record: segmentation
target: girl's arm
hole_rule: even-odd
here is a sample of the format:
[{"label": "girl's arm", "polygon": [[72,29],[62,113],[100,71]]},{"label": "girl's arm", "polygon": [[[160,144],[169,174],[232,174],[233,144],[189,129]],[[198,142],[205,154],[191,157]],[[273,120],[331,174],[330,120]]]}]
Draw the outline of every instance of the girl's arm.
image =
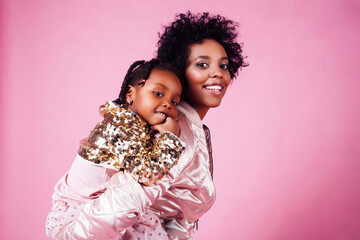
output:
[{"label": "girl's arm", "polygon": [[176,165],[179,159],[181,154],[185,148],[184,145],[177,136],[169,132],[163,132],[159,137],[156,142],[148,152],[144,156],[144,162],[132,173],[137,177],[139,182],[149,186],[162,178],[172,167]]},{"label": "girl's arm", "polygon": [[168,131],[163,133],[158,140],[156,144],[152,144],[152,135],[149,131],[149,127],[134,113],[129,110],[117,107],[115,104],[109,102],[100,108],[100,113],[104,116],[104,120],[96,126],[88,138],[83,141],[80,147],[79,154],[85,159],[108,168],[125,171],[129,173],[138,181],[146,185],[150,185],[165,175],[177,162],[184,148],[178,137]]}]

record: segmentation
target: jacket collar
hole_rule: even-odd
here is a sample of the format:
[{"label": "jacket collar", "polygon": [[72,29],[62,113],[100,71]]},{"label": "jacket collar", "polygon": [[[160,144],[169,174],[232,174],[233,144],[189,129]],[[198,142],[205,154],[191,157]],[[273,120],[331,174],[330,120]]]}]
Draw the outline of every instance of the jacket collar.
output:
[{"label": "jacket collar", "polygon": [[202,122],[198,114],[195,109],[186,102],[184,101],[183,101],[179,104],[178,109],[181,113],[182,113],[189,119],[194,123],[200,127],[202,128],[203,123]]}]

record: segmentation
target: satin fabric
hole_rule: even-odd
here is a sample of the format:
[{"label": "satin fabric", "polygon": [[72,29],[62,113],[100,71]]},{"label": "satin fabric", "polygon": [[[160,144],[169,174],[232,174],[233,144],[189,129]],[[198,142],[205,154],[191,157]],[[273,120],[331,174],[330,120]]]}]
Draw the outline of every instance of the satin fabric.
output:
[{"label": "satin fabric", "polygon": [[194,228],[194,224],[204,213],[208,211],[215,201],[215,189],[210,170],[210,163],[206,140],[202,122],[197,113],[188,103],[182,103],[179,107],[180,114],[179,123],[181,131],[180,140],[186,143],[186,148],[178,163],[177,168],[173,171],[180,169],[181,171],[175,179],[166,193],[155,202],[150,208],[164,220],[164,227],[171,237],[175,239],[188,239],[192,237]]},{"label": "satin fabric", "polygon": [[179,124],[181,129],[180,140],[185,143],[186,148],[179,160],[178,164],[171,169],[162,179],[151,186],[144,186],[135,181],[131,176],[125,173],[103,168],[87,161],[77,156],[69,172],[57,183],[53,197],[53,207],[48,216],[47,225],[47,235],[57,239],[122,239],[133,231],[137,223],[143,224],[141,217],[148,213],[159,219],[153,222],[158,225],[146,226],[149,231],[144,231],[140,239],[162,239],[153,237],[151,229],[163,227],[168,235],[164,239],[191,239],[194,231],[194,224],[212,205],[215,199],[215,189],[209,169],[210,165],[206,142],[201,120],[195,110],[185,102],[179,106]]}]

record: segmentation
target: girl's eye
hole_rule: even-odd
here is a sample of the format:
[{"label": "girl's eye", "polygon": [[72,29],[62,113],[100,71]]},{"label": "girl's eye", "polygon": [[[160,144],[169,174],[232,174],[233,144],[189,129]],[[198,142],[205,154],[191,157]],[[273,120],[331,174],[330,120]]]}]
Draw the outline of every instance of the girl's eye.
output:
[{"label": "girl's eye", "polygon": [[202,68],[207,68],[209,65],[208,64],[203,62],[199,62],[198,64],[197,62],[197,67]]},{"label": "girl's eye", "polygon": [[159,97],[163,97],[163,94],[162,93],[157,91],[153,91],[154,95],[158,96]]},{"label": "girl's eye", "polygon": [[220,67],[221,69],[226,70],[228,69],[228,64],[221,64]]},{"label": "girl's eye", "polygon": [[174,100],[173,99],[172,104],[176,106],[176,105],[180,104]]}]

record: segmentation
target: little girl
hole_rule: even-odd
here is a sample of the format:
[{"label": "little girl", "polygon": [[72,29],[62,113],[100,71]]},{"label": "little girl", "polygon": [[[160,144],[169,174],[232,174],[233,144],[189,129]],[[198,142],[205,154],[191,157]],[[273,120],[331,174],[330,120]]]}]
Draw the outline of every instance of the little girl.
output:
[{"label": "little girl", "polygon": [[[107,188],[102,184],[108,180],[102,178],[104,171],[110,173],[121,170],[128,173],[138,182],[145,185],[151,185],[167,173],[177,162],[184,148],[179,138],[180,130],[176,119],[178,114],[177,106],[180,101],[182,87],[179,79],[170,66],[154,59],[148,62],[138,61],[131,65],[124,79],[118,99],[112,102],[108,102],[100,107],[100,114],[105,118],[94,129],[87,138],[82,141],[76,158],[68,173],[57,183],[52,199],[53,205],[47,219],[47,235],[56,239],[68,238],[56,234],[71,221],[78,216],[84,204],[100,196]],[[133,223],[136,230],[124,235],[123,239],[135,237],[151,228],[152,232],[156,233],[157,239],[167,239],[167,235],[156,215],[150,212],[146,212]],[[156,136],[153,132],[159,132]],[[121,201],[128,201],[126,198]],[[97,168],[89,167],[92,165]],[[78,174],[82,172],[87,174]]]},{"label": "little girl", "polygon": [[[142,61],[137,61],[131,65],[125,77],[120,94],[118,99],[113,102],[108,102],[104,105],[100,107],[100,113],[105,119],[97,125],[88,138],[82,141],[79,151],[79,156],[102,166],[116,170],[122,170],[130,173],[136,180],[146,185],[150,185],[165,174],[177,161],[183,149],[182,145],[177,137],[179,134],[179,127],[175,120],[177,117],[177,105],[180,101],[181,95],[181,84],[179,79],[170,69],[171,67],[161,63],[154,59],[148,62]],[[153,145],[154,135],[154,131],[149,130],[156,130],[161,134],[156,143]]]}]

